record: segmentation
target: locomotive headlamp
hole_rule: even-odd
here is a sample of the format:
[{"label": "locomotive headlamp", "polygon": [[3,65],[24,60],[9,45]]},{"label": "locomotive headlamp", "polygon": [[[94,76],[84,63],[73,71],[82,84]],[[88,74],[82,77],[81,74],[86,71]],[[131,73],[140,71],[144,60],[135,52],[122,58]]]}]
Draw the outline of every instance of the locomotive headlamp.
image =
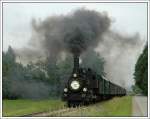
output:
[{"label": "locomotive headlamp", "polygon": [[68,92],[68,89],[66,88],[64,88],[64,92]]},{"label": "locomotive headlamp", "polygon": [[80,85],[78,81],[75,80],[71,82],[71,88],[75,90],[79,89]]},{"label": "locomotive headlamp", "polygon": [[77,77],[77,74],[75,73],[74,72],[73,77]]},{"label": "locomotive headlamp", "polygon": [[86,92],[87,90],[87,88],[83,88],[83,92]]}]

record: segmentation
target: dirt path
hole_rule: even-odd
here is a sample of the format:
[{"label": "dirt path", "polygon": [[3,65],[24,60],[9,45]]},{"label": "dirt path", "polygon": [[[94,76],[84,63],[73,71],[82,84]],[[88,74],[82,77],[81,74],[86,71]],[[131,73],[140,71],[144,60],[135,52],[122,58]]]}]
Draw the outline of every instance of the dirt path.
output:
[{"label": "dirt path", "polygon": [[147,97],[143,96],[134,96],[132,100],[132,116],[147,116],[147,108],[148,104]]},{"label": "dirt path", "polygon": [[63,109],[62,109],[51,111],[42,112],[30,114],[29,115],[25,115],[22,117],[40,117],[53,116],[57,116],[57,114],[61,114],[72,110],[71,108],[65,108]]},{"label": "dirt path", "polygon": [[49,111],[45,112],[36,113],[28,115],[24,115],[23,117],[53,117],[62,116],[66,114],[74,112],[80,109],[81,111],[81,109],[85,109],[85,107],[80,107],[76,108],[66,108],[53,111]]}]

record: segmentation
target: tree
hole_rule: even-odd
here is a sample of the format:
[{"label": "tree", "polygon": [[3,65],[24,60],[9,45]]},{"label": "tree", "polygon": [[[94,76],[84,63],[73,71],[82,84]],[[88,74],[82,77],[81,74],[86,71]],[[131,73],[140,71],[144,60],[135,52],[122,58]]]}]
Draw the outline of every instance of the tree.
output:
[{"label": "tree", "polygon": [[3,66],[2,64],[3,72],[3,76],[2,74],[3,80],[2,78],[3,85],[2,90],[3,98],[11,99],[24,98],[32,99],[47,98],[49,95],[50,89],[49,91],[49,86],[46,82],[46,78],[47,79],[44,71],[40,68],[39,64],[35,64],[31,63],[26,66],[24,66],[20,63],[17,63],[15,54],[12,48],[10,47],[9,47],[7,52],[3,52]]},{"label": "tree", "polygon": [[[57,98],[61,96],[64,86],[64,85],[69,78],[72,72],[73,68],[73,56],[68,54],[67,55],[65,60],[60,60],[55,58],[47,58],[47,60],[38,61],[35,63],[31,62],[25,66],[24,67],[21,63],[17,63],[15,54],[12,48],[10,47],[9,47],[7,52],[3,52],[3,67],[2,65],[3,71],[3,98],[13,99],[22,98],[33,99],[46,98],[50,97],[52,98],[56,97]],[[96,71],[99,74],[104,75],[104,59],[99,56],[99,54],[93,51],[90,51],[83,57],[81,66],[85,67],[89,67]]]},{"label": "tree", "polygon": [[2,53],[3,57],[2,58],[3,68],[2,66],[3,76],[9,75],[8,74],[13,67],[14,67],[15,63],[15,61],[16,57],[14,52],[12,48],[10,47],[12,46],[9,46],[8,50],[5,54],[5,52]]},{"label": "tree", "polygon": [[141,89],[143,94],[146,95],[148,94],[148,45],[147,43],[143,51],[143,52],[139,57],[135,66],[135,71],[134,75],[135,81],[135,85],[136,85]]},{"label": "tree", "polygon": [[16,59],[15,54],[12,48],[11,49],[10,45],[7,52],[3,52],[2,56],[3,54],[2,61],[2,73],[3,81],[2,79],[3,87],[2,91],[3,93],[3,98],[8,98],[10,95],[10,88],[9,88],[11,84],[11,80],[10,79],[13,69],[15,66],[15,57]]},{"label": "tree", "polygon": [[59,78],[58,76],[59,81],[58,82],[58,86],[60,90],[59,89],[58,94],[62,94],[63,89],[65,85],[63,84],[67,84],[66,83],[68,80],[72,72],[73,68],[73,59],[72,55],[67,55],[66,59],[62,61],[57,64],[58,70],[58,74]]}]

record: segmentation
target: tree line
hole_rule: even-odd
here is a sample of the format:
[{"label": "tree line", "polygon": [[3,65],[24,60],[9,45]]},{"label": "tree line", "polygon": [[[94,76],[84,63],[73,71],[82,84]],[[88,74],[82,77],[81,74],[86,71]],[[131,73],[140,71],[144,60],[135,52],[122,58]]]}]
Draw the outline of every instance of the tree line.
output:
[{"label": "tree line", "polygon": [[133,91],[136,93],[141,93],[147,96],[148,94],[148,43],[147,43],[144,48],[143,52],[142,53],[139,57],[136,63],[135,68],[134,78],[135,80],[135,85],[133,87]]},{"label": "tree line", "polygon": [[[47,59],[45,60],[39,60],[36,62],[29,62],[26,66],[19,62],[16,62],[16,57],[17,57],[14,51],[10,46],[7,51],[3,52],[2,65],[2,93],[3,99],[16,99],[20,98],[25,99],[34,99],[55,98],[60,98],[64,87],[65,82],[67,81],[69,77],[72,72],[73,66],[73,60],[72,55],[67,55],[66,59],[58,62],[57,63],[58,59],[45,58]],[[99,56],[99,54],[94,51],[90,51],[83,57],[82,66],[86,67],[90,67],[100,74],[102,75],[106,74],[104,72],[104,59]],[[95,62],[97,62],[96,66]]]}]

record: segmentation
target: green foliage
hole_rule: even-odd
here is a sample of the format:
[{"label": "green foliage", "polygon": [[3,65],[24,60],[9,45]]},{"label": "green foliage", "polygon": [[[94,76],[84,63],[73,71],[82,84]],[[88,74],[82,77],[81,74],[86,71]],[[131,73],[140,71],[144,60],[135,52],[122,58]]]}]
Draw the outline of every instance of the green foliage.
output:
[{"label": "green foliage", "polygon": [[142,92],[142,90],[136,85],[134,85],[132,86],[133,94],[141,94]]},{"label": "green foliage", "polygon": [[8,50],[5,54],[3,51],[3,81],[2,79],[3,85],[3,89],[2,87],[3,94],[3,98],[11,99],[24,98],[36,98],[34,99],[41,98],[47,98],[49,95],[50,90],[48,85],[46,83],[46,79],[47,79],[43,71],[40,70],[38,66],[31,63],[26,66],[21,65],[23,64],[18,63],[15,61],[16,57],[12,48],[10,46]]},{"label": "green foliage", "polygon": [[63,108],[64,106],[64,102],[63,102],[59,100],[54,100],[50,99],[46,100],[26,100],[20,99],[18,100],[3,100],[3,116],[21,116],[35,113],[49,111],[51,112],[52,110],[56,110],[60,108]]},{"label": "green foliage", "polygon": [[64,81],[66,81],[69,77],[70,74],[72,70],[72,61],[71,56],[67,57],[66,60],[58,62],[55,62],[58,60],[48,59],[45,61],[41,61],[39,60],[38,62],[34,63],[31,62],[25,66],[15,61],[16,57],[15,56],[12,48],[10,47],[8,51],[6,52],[7,53],[3,52],[3,98],[11,99],[15,99],[20,98],[26,99],[32,98],[30,99],[35,99],[51,97],[59,97],[61,96],[64,85]]},{"label": "green foliage", "polygon": [[[61,96],[64,86],[65,83],[69,78],[73,68],[73,59],[72,55],[67,55],[65,59],[65,60],[53,58],[48,58],[45,60],[40,61],[40,60],[35,63],[31,62],[25,66],[20,63],[17,63],[15,54],[12,48],[10,46],[7,52],[3,52],[3,98],[10,99],[15,99],[19,98],[28,99],[38,99],[51,97],[55,98],[59,98]],[[99,56],[96,52],[92,51],[86,54],[83,58],[83,62],[82,62],[81,66],[85,67],[89,67],[93,69],[100,74],[104,75],[104,59]]]},{"label": "green foliage", "polygon": [[73,58],[72,57],[68,55],[65,60],[62,61],[57,64],[57,72],[58,78],[59,82],[58,80],[59,84],[58,82],[57,85],[60,90],[58,90],[58,94],[61,95],[64,87],[69,78],[71,73],[72,73],[73,65]]},{"label": "green foliage", "polygon": [[136,85],[141,89],[143,94],[146,95],[148,94],[148,45],[146,45],[143,51],[143,52],[138,59],[137,63],[136,63],[134,76],[135,80],[135,85]]},{"label": "green foliage", "polygon": [[15,65],[15,57],[16,59],[15,54],[12,48],[10,47],[9,47],[7,52],[5,54],[3,51],[2,56],[3,54],[2,62],[4,66],[2,67],[3,75],[4,76],[8,75],[11,71],[11,70]]},{"label": "green foliage", "polygon": [[10,47],[9,47],[7,52],[5,54],[3,51],[3,55],[2,62],[3,63],[2,70],[3,76],[2,74],[3,78],[2,82],[3,84],[3,90],[2,88],[3,93],[3,97],[10,98],[10,97],[13,98],[16,96],[14,95],[13,94],[12,96],[11,91],[9,87],[11,86],[11,82],[13,82],[9,79],[11,78],[15,78],[13,77],[15,73],[15,76],[20,75],[22,74],[20,73],[18,74],[17,72],[17,75],[14,69],[15,68],[19,68],[17,67],[21,66],[15,63],[15,57],[16,59],[13,49]]},{"label": "green foliage", "polygon": [[35,63],[30,62],[29,65],[28,63],[26,67],[24,67],[25,71],[25,78],[29,80],[30,78],[30,80],[35,79],[37,80],[35,81],[47,81],[48,79],[46,73],[46,71],[44,70],[45,69],[40,66],[45,64],[43,63],[44,64],[40,63],[39,64],[40,60],[39,62],[34,64]]}]

